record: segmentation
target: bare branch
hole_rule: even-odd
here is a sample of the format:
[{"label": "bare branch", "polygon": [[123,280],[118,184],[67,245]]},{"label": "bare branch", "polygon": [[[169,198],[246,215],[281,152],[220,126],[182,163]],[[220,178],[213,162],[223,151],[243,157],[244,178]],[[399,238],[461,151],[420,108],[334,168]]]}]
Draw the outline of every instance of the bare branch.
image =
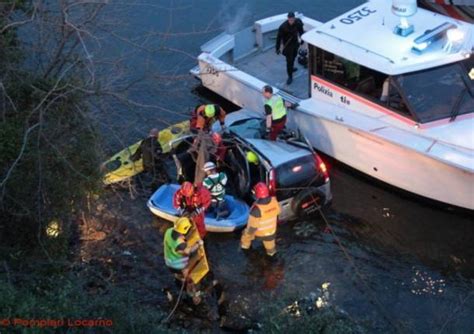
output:
[{"label": "bare branch", "polygon": [[13,22],[5,25],[5,26],[1,28],[0,33],[0,35],[4,33],[9,29],[27,24],[33,21],[36,17],[37,10],[39,5],[39,2],[33,6],[33,11],[30,17],[30,18],[20,21]]},{"label": "bare branch", "polygon": [[23,155],[27,145],[29,134],[41,124],[37,123],[36,124],[28,128],[25,132],[23,139],[23,143],[19,153],[17,157],[13,163],[10,167],[5,177],[0,184],[0,188],[4,186],[9,178],[14,169],[21,159]]}]

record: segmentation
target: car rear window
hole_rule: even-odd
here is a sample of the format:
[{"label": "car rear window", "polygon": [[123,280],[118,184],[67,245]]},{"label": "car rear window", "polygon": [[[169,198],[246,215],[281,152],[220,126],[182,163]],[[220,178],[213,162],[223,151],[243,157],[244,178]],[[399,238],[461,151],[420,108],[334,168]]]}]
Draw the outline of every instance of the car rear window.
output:
[{"label": "car rear window", "polygon": [[277,181],[277,188],[288,188],[293,187],[304,186],[308,185],[317,178],[318,174],[316,169],[314,157],[311,154],[286,163],[278,167],[276,171]]}]

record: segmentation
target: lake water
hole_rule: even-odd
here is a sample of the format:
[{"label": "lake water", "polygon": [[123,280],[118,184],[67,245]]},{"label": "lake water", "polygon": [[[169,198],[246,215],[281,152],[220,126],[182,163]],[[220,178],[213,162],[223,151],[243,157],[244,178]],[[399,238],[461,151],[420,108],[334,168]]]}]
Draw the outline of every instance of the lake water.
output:
[{"label": "lake water", "polygon": [[[395,331],[425,333],[437,332],[470,333],[474,332],[474,223],[472,214],[428,203],[370,179],[334,161],[329,160],[334,201],[328,217],[334,236],[322,220],[288,223],[280,227],[278,241],[279,259],[275,264],[264,261],[262,250],[247,256],[239,251],[239,234],[212,235],[207,239],[208,255],[217,278],[226,285],[229,298],[251,298],[257,308],[276,296],[287,295],[304,296],[315,291],[325,282],[330,282],[331,304],[343,309],[356,319],[369,321],[376,331]],[[187,73],[195,65],[200,45],[224,30],[234,32],[251,24],[254,20],[291,10],[303,12],[307,16],[324,21],[342,13],[362,2],[353,0],[337,1],[300,0],[286,1],[251,0],[229,1],[202,0],[198,1],[111,1],[102,20],[116,33],[116,38],[105,38],[95,49],[96,59],[114,59],[121,57],[113,78],[115,86],[135,80],[127,96],[136,103],[128,108],[118,104],[106,113],[96,112],[105,137],[104,150],[112,152],[141,138],[152,126],[161,127],[182,120],[196,104],[211,101],[222,102],[218,97],[199,87],[199,83]],[[234,107],[224,103],[227,109]]]}]

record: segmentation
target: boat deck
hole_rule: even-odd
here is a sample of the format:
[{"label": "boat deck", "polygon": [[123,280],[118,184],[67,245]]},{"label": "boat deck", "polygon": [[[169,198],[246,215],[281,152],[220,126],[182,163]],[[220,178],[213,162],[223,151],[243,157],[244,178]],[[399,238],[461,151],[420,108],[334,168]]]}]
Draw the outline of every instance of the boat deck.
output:
[{"label": "boat deck", "polygon": [[262,52],[254,53],[238,61],[235,66],[241,70],[292,95],[301,99],[309,98],[308,87],[308,69],[301,66],[295,59],[295,66],[298,70],[293,74],[293,82],[290,86],[286,84],[287,77],[286,70],[286,58],[282,55],[277,55],[274,50],[274,48],[271,48]]}]

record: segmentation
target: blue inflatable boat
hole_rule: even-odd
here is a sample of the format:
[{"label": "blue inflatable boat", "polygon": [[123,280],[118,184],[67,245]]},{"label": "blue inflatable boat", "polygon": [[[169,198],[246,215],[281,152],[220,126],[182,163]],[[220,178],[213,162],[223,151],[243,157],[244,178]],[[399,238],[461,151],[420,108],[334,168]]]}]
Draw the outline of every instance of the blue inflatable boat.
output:
[{"label": "blue inflatable boat", "polygon": [[[206,230],[210,232],[231,232],[237,229],[242,228],[247,224],[249,209],[248,205],[232,196],[226,194],[225,198],[227,207],[229,211],[229,215],[227,217],[218,219],[212,215],[206,215],[205,222]],[[179,185],[175,184],[164,184],[152,195],[147,204],[152,213],[159,217],[172,222],[176,221],[178,217],[178,212],[173,206],[173,197],[175,192],[179,189]]]}]

